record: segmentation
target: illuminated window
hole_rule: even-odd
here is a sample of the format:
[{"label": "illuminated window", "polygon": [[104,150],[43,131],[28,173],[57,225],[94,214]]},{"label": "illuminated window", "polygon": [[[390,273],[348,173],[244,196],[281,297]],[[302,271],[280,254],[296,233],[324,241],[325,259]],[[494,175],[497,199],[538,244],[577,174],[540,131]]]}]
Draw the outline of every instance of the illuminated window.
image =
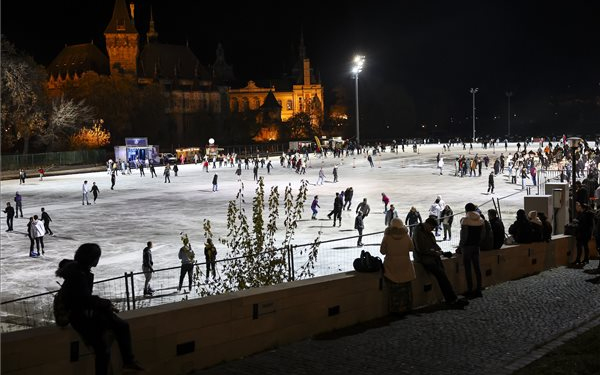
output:
[{"label": "illuminated window", "polygon": [[304,111],[303,110],[303,102],[302,97],[299,97],[298,100],[299,100],[299,104],[298,107],[300,112]]},{"label": "illuminated window", "polygon": [[286,105],[286,109],[288,110],[292,110],[293,108],[293,104],[292,100],[287,100]]}]

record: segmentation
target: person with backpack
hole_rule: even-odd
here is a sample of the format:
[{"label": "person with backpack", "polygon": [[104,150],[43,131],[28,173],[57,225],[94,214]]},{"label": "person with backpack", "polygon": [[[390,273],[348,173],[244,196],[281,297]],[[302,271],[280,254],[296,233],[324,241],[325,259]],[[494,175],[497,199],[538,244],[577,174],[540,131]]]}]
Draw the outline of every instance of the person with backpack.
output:
[{"label": "person with backpack", "polygon": [[410,259],[409,253],[414,250],[413,242],[408,234],[408,230],[400,218],[393,218],[385,231],[380,247],[380,253],[385,256],[383,261],[384,279],[388,293],[388,309],[389,313],[395,315],[411,310],[412,306],[412,292],[411,281],[417,278],[412,261]]},{"label": "person with backpack", "polygon": [[117,315],[118,311],[112,304],[110,300],[93,295],[94,275],[90,269],[97,266],[101,255],[101,247],[94,243],[83,243],[76,251],[73,260],[64,259],[60,262],[55,276],[65,279],[59,292],[64,302],[63,310],[68,311],[68,321],[84,342],[94,350],[95,358],[95,375],[108,375],[110,365],[112,348],[107,333],[112,331],[118,343],[124,369],[140,371],[144,370],[135,359],[132,348],[130,329],[128,322],[122,319]]}]

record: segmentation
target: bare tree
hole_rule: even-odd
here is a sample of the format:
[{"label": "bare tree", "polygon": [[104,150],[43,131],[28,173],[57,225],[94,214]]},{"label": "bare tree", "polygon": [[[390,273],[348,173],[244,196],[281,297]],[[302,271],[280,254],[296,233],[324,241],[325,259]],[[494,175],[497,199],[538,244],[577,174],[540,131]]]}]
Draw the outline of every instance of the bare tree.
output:
[{"label": "bare tree", "polygon": [[66,99],[63,94],[61,97],[53,100],[49,123],[47,127],[43,133],[42,137],[42,142],[48,146],[50,150],[55,149],[62,149],[68,142],[69,137],[82,128],[83,124],[90,123],[93,121],[94,111],[92,107],[85,104],[85,100],[81,100],[77,102],[73,99]]},{"label": "bare tree", "polygon": [[28,153],[30,138],[41,131],[46,122],[44,108],[46,101],[46,95],[44,90],[45,78],[45,70],[34,62],[31,57],[18,54],[13,45],[2,36],[1,82],[1,93],[2,97],[1,112],[2,145],[9,149],[14,149],[18,141],[23,141],[23,153]]}]

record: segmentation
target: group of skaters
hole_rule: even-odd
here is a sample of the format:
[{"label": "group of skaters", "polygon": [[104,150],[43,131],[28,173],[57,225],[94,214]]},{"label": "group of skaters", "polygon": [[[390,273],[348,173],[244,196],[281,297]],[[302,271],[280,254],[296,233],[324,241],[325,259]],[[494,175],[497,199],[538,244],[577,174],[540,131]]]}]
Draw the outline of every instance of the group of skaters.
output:
[{"label": "group of skaters", "polygon": [[[179,280],[177,290],[177,292],[181,292],[184,280],[187,274],[188,287],[187,292],[184,288],[183,293],[190,293],[193,287],[193,272],[196,260],[195,253],[192,248],[188,235],[182,232],[180,234],[183,245],[179,250],[178,257],[181,263]],[[155,271],[152,254],[153,242],[148,240],[146,247],[142,250],[142,269],[145,277],[144,290],[143,292],[144,296],[153,296],[155,291],[150,284]],[[216,264],[217,250],[211,238],[207,238],[204,248],[206,271],[206,280],[207,284],[210,276],[216,280]]]},{"label": "group of skaters", "polygon": [[[50,227],[52,220],[50,216],[43,206],[40,215],[36,214],[30,217],[26,225],[26,230],[25,234],[30,241],[29,252],[29,257],[37,257],[45,254],[44,236],[47,234],[54,237],[54,234]],[[6,208],[2,211],[6,214],[7,232],[14,232],[14,218],[17,217],[24,218],[23,211],[23,196],[17,191],[13,199],[16,205],[16,209],[12,206],[10,202],[6,202]]]}]

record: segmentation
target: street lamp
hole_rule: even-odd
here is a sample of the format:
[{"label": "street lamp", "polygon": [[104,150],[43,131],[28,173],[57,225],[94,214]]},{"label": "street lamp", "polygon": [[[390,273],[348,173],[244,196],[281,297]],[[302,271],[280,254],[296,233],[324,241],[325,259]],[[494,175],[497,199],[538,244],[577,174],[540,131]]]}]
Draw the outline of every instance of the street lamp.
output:
[{"label": "street lamp", "polygon": [[576,179],[576,151],[579,146],[582,139],[577,137],[571,137],[567,139],[568,144],[571,149],[572,167],[572,179],[571,194],[572,198],[571,203],[571,221],[575,219],[576,215],[575,187]]},{"label": "street lamp", "polygon": [[513,94],[513,93],[508,91],[507,90],[506,95],[508,99],[508,136],[510,136],[510,122],[511,118],[510,107],[510,98]]},{"label": "street lamp", "polygon": [[359,126],[359,107],[358,84],[358,78],[359,74],[362,70],[365,60],[365,56],[360,55],[356,55],[354,58],[352,71],[354,75],[355,81],[355,88],[356,110],[356,140],[357,148],[360,143]]},{"label": "street lamp", "polygon": [[471,88],[470,91],[472,93],[473,99],[473,136],[472,141],[475,142],[476,133],[475,126],[475,95],[478,91],[478,88]]}]

